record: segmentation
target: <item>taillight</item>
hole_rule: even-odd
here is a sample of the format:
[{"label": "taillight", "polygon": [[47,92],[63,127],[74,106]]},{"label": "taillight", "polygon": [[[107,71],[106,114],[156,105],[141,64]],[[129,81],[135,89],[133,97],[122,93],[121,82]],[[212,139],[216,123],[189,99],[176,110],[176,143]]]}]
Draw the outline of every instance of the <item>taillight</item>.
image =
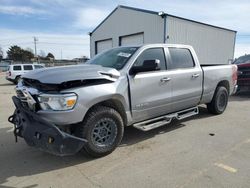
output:
[{"label": "taillight", "polygon": [[9,76],[11,76],[11,71],[9,71]]},{"label": "taillight", "polygon": [[232,68],[232,79],[233,85],[236,85],[237,84],[238,74],[238,70],[237,72],[238,68],[237,65],[233,65]]}]

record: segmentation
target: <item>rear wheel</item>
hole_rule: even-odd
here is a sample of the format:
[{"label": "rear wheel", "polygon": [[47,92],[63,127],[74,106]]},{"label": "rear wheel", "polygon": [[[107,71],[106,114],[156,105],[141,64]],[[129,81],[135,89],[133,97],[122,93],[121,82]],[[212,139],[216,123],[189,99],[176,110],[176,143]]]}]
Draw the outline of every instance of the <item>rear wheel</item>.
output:
[{"label": "rear wheel", "polygon": [[222,114],[225,110],[227,106],[228,102],[228,93],[227,89],[223,86],[218,86],[216,90],[212,100],[211,102],[207,104],[207,108],[210,113],[218,115],[218,114]]},{"label": "rear wheel", "polygon": [[117,111],[112,108],[104,106],[97,106],[92,109],[87,115],[83,123],[77,127],[76,131],[76,135],[83,138],[87,139],[88,142],[84,146],[84,148],[89,155],[95,157],[99,157],[104,156],[110,153],[115,150],[120,143],[122,139],[124,130],[123,121],[120,115]]}]

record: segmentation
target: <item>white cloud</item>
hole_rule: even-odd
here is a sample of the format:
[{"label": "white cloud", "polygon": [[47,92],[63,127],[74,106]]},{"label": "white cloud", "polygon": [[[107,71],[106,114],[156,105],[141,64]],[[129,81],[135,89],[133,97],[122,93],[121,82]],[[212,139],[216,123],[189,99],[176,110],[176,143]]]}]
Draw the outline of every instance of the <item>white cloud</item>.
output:
[{"label": "white cloud", "polygon": [[0,46],[4,50],[6,56],[6,52],[11,45],[17,45],[25,49],[30,48],[34,50],[34,43],[33,38],[35,35],[38,39],[37,46],[37,55],[42,49],[46,53],[50,52],[54,54],[56,58],[61,58],[61,51],[62,53],[62,58],[67,59],[71,59],[76,57],[80,57],[84,55],[89,56],[89,35],[69,34],[46,33],[25,32],[23,31],[14,30],[0,29]]},{"label": "white cloud", "polygon": [[1,4],[0,9],[0,13],[8,14],[13,15],[24,15],[43,14],[47,13],[47,11],[33,8],[32,7],[24,6],[2,6]]},{"label": "white cloud", "polygon": [[237,58],[241,56],[246,54],[250,54],[250,45],[248,44],[237,44],[236,42],[235,51],[234,57]]},{"label": "white cloud", "polygon": [[[54,14],[54,12],[61,15],[74,16],[69,19],[74,21],[67,23],[67,25],[74,26],[66,29],[73,32],[91,30],[97,26],[112,10],[117,4],[117,3],[129,6],[145,9],[157,11],[163,10],[167,13],[191,19],[232,29],[237,30],[239,34],[243,34],[250,35],[250,18],[249,14],[250,0],[234,1],[235,0],[222,1],[213,0],[209,1],[174,0],[176,1],[164,0],[149,1],[147,0],[133,0],[103,1],[97,2],[93,1],[71,0],[73,1],[63,0],[29,0],[33,6],[16,6],[15,0],[2,0],[6,4],[14,6],[6,6],[2,2],[0,8],[0,13],[16,15]],[[58,58],[60,58],[62,49],[64,58],[69,58],[78,57],[82,55],[89,55],[89,37],[86,35],[76,35],[72,34],[68,35],[53,33],[54,34],[38,33],[33,33],[29,32],[27,27],[27,32],[21,32],[18,30],[4,30],[0,28],[0,44],[5,50],[8,48],[8,44],[19,44],[24,48],[29,47],[34,48],[32,37],[36,35],[39,39],[38,46],[38,52],[43,49],[46,53],[51,51]],[[250,52],[250,44],[243,40],[237,41],[235,51],[235,58]]]},{"label": "white cloud", "polygon": [[83,8],[85,9],[81,9],[76,12],[76,19],[74,25],[75,27],[84,29],[89,28],[93,28],[97,26],[110,12],[105,10],[93,8]]}]

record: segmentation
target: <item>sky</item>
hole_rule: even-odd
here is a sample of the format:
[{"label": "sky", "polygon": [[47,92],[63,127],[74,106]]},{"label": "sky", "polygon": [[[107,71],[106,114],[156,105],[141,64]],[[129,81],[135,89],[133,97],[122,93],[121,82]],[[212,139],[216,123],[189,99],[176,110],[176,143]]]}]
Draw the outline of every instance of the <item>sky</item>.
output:
[{"label": "sky", "polygon": [[34,50],[34,37],[38,38],[37,45],[37,55],[50,52],[54,54],[56,58],[70,59],[85,56],[89,56],[89,37],[88,33],[92,31],[113,9],[119,5],[123,5],[156,11],[161,11],[178,16],[214,25],[231,29],[237,31],[235,51],[235,58],[245,54],[250,54],[250,0],[244,0],[239,1],[231,0],[209,0],[211,1],[203,0],[156,0],[152,1],[146,0],[120,0],[116,1],[108,0],[46,0],[0,0],[0,46],[5,53],[11,45],[18,45],[25,49],[30,48]]}]

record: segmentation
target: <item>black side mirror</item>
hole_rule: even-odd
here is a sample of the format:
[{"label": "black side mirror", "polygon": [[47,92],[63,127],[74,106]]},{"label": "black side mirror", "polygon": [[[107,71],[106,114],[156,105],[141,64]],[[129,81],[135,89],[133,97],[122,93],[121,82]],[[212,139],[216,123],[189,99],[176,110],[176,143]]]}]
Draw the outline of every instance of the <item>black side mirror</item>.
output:
[{"label": "black side mirror", "polygon": [[130,69],[130,74],[136,74],[140,72],[146,72],[160,70],[160,60],[158,59],[154,59],[156,60],[146,60],[144,61],[142,66],[136,66],[132,67],[131,71]]}]

